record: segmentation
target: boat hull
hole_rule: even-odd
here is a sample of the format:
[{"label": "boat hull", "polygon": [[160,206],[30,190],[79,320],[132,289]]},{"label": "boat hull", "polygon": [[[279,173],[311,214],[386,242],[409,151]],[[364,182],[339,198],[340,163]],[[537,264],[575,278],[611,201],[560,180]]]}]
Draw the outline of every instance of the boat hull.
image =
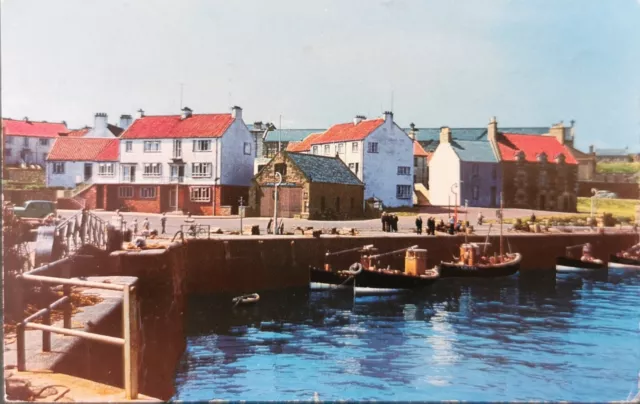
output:
[{"label": "boat hull", "polygon": [[369,270],[363,269],[358,275],[352,276],[345,272],[341,273],[327,271],[316,269],[310,269],[310,286],[312,290],[343,290],[348,289],[352,290],[355,286],[357,294],[375,294],[396,293],[404,291],[421,289],[429,286],[438,279],[436,277],[420,277],[405,275],[402,273],[391,273],[383,271]]},{"label": "boat hull", "polygon": [[612,254],[611,254],[609,259],[610,267],[612,263],[614,264],[618,264],[622,266],[636,266],[640,267],[640,259],[635,259],[622,257]]},{"label": "boat hull", "polygon": [[601,270],[606,269],[606,264],[603,262],[595,262],[583,261],[579,259],[566,257],[556,257],[556,272],[571,272],[588,271]]},{"label": "boat hull", "polygon": [[516,252],[516,256],[513,260],[506,263],[488,266],[473,265],[473,266],[449,262],[442,262],[440,265],[440,275],[442,278],[461,277],[480,277],[487,278],[511,276],[518,272],[520,268],[521,258],[520,254]]}]

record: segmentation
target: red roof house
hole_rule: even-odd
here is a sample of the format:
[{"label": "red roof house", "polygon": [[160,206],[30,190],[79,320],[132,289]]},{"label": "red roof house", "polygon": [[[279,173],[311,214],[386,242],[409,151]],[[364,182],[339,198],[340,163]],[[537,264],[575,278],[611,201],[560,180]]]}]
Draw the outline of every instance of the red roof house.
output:
[{"label": "red roof house", "polygon": [[517,161],[520,151],[523,155],[526,162],[538,162],[542,153],[546,154],[548,162],[555,163],[557,158],[560,154],[564,155],[566,165],[567,164],[577,165],[578,163],[568,147],[560,143],[556,137],[543,135],[522,134],[508,133],[503,133],[496,139],[501,161]]},{"label": "red roof house", "polygon": [[118,161],[119,147],[119,139],[97,138],[65,137],[59,137],[55,142],[46,160],[51,161]]},{"label": "red roof house", "polygon": [[160,116],[144,116],[135,120],[131,126],[125,131],[121,137],[123,139],[151,139],[174,138],[215,138],[220,137],[224,134],[234,121],[232,114],[193,114],[187,119],[182,119],[180,115]]},{"label": "red roof house", "polygon": [[324,133],[312,133],[306,137],[306,138],[299,142],[290,142],[287,146],[287,151],[296,152],[308,152],[311,150],[311,146],[312,142]]},{"label": "red roof house", "polygon": [[22,120],[6,119],[3,118],[2,122],[4,135],[9,136],[37,137],[46,138],[55,138],[61,133],[66,133],[69,131],[65,123],[61,122],[45,122],[31,121],[27,119]]},{"label": "red roof house", "polygon": [[312,144],[317,144],[363,140],[365,138],[386,121],[381,118],[376,119],[363,120],[356,124],[352,123],[352,122],[334,125],[319,136],[312,139]]}]

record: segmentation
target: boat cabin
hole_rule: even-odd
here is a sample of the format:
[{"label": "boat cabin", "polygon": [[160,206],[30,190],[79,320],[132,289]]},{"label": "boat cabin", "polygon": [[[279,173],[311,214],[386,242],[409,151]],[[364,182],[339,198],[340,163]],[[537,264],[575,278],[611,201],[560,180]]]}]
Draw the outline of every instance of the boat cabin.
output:
[{"label": "boat cabin", "polygon": [[409,275],[416,276],[425,275],[427,272],[427,249],[407,249],[405,257],[405,273]]}]

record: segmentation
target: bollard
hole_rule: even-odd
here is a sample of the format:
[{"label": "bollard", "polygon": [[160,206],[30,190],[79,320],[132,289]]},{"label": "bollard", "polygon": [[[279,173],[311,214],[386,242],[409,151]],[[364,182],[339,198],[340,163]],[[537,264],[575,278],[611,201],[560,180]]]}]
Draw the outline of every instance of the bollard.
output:
[{"label": "bollard", "polygon": [[17,367],[18,371],[23,372],[21,371],[26,371],[26,363],[25,340],[25,328],[23,323],[19,323],[16,330],[17,334]]},{"label": "bollard", "polygon": [[123,309],[123,329],[125,342],[123,351],[124,357],[124,376],[125,398],[129,400],[137,399],[138,393],[138,349],[138,335],[136,305],[136,293],[135,286],[128,286],[124,288]]}]

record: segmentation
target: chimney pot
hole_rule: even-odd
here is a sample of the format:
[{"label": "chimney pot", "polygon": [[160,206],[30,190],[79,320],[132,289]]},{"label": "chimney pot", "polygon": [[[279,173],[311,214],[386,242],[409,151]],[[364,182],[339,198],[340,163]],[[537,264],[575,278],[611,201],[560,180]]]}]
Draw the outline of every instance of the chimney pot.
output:
[{"label": "chimney pot", "polygon": [[186,107],[184,107],[183,109],[182,107],[181,119],[186,119],[192,116],[192,111],[190,108]]},{"label": "chimney pot", "polygon": [[242,120],[242,108],[238,106],[233,106],[232,109],[232,117],[235,119]]},{"label": "chimney pot", "polygon": [[137,119],[141,118],[145,116],[144,111],[143,109],[140,109],[137,111],[136,118]]},{"label": "chimney pot", "polygon": [[451,130],[448,126],[442,126],[440,130],[440,143],[451,143],[452,139]]},{"label": "chimney pot", "polygon": [[496,142],[497,138],[498,132],[497,120],[495,116],[493,116],[490,121],[487,131],[487,137],[490,142]]},{"label": "chimney pot", "polygon": [[357,115],[355,116],[353,121],[354,125],[357,125],[365,118],[361,115]]}]

